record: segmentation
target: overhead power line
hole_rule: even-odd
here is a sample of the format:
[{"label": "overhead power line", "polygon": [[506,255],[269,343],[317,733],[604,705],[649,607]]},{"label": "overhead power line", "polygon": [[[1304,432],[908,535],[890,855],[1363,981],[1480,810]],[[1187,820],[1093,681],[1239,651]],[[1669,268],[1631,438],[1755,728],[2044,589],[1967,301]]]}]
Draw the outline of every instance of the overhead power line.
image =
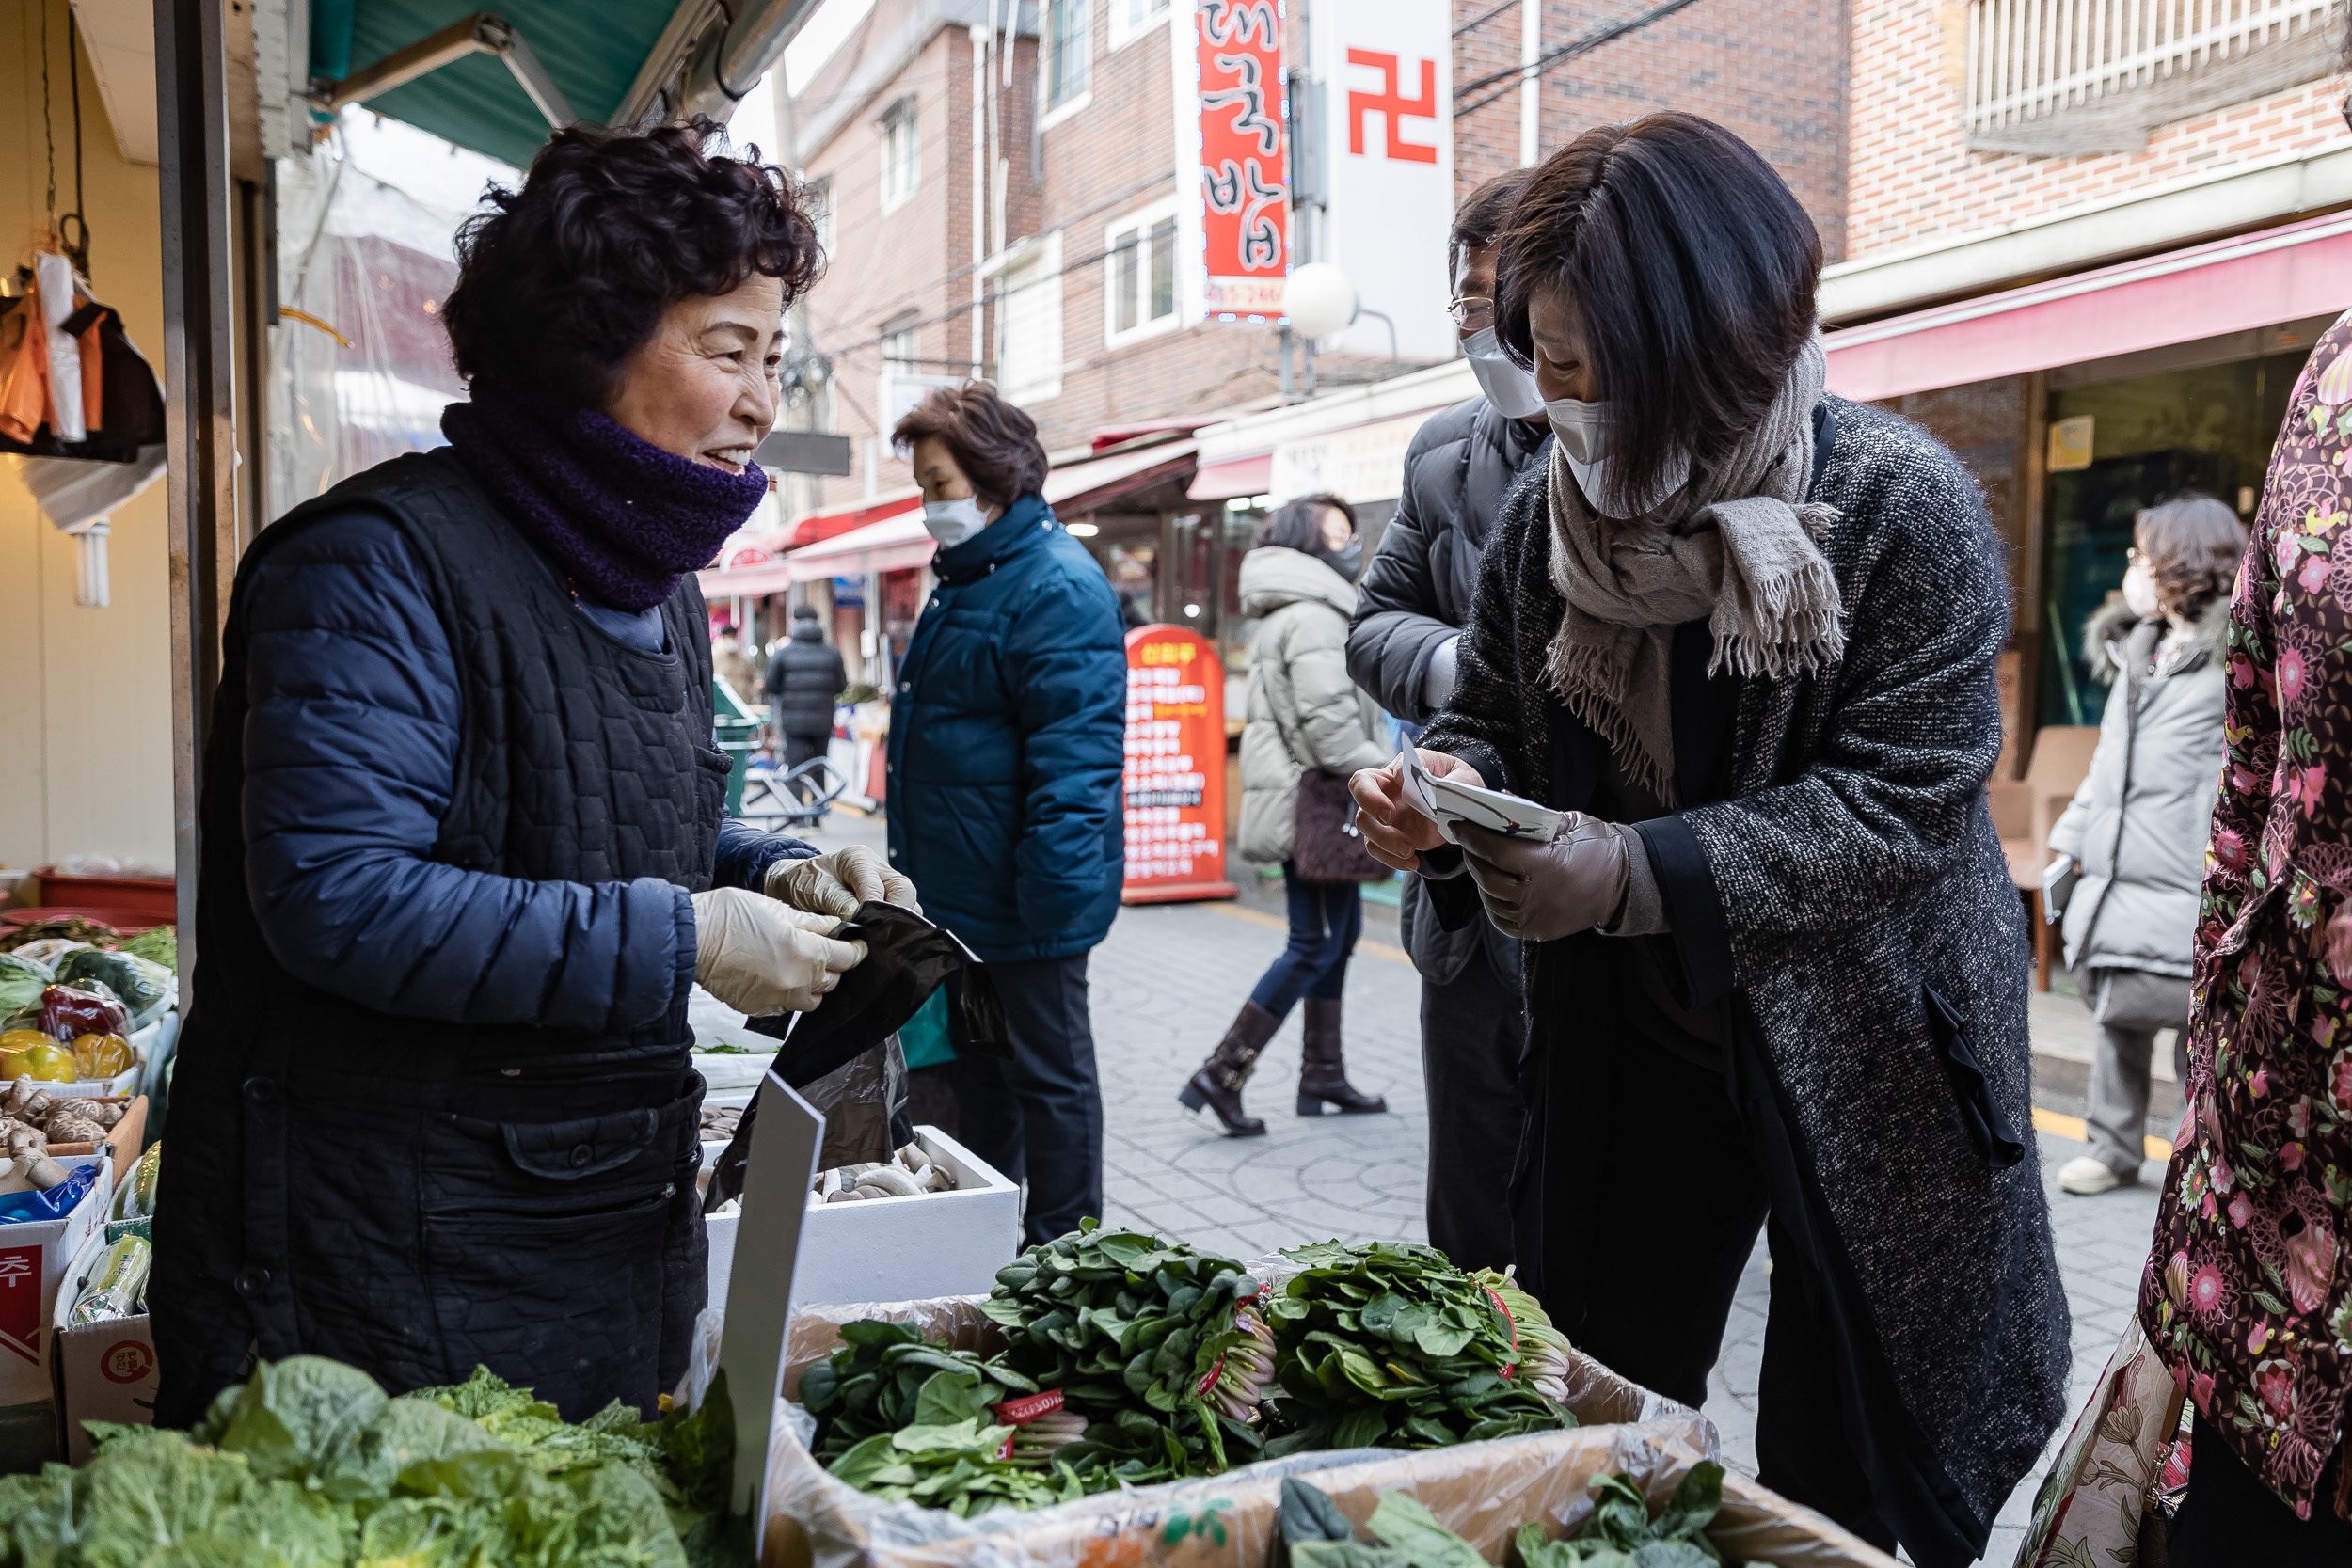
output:
[{"label": "overhead power line", "polygon": [[1475,30],[1504,12],[1523,6],[1525,0],[1502,0],[1502,3],[1470,21],[1454,29],[1451,36],[1458,39]]},{"label": "overhead power line", "polygon": [[[1454,115],[1465,116],[1509,94],[1518,82],[1537,78],[1557,66],[1661,20],[1692,4],[1693,0],[1667,0],[1634,17],[1587,34],[1540,55],[1534,62],[1489,73],[1456,88]],[[1511,83],[1465,104],[1464,99],[1500,83]]]}]

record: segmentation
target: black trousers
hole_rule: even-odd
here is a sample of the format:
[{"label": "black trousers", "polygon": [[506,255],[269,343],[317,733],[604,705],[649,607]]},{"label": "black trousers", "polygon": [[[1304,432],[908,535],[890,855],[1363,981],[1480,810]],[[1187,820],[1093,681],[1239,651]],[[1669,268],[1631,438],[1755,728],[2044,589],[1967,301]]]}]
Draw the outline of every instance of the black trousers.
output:
[{"label": "black trousers", "polygon": [[814,758],[826,754],[831,736],[830,731],[818,734],[808,734],[787,732],[784,736],[784,766],[787,770]]},{"label": "black trousers", "polygon": [[2250,1471],[2201,1413],[2195,1418],[2189,1482],[2168,1539],[2167,1568],[2342,1568],[2352,1561],[2352,1525],[2332,1511],[2344,1454],[2341,1446],[2322,1474],[2311,1520],[2301,1520]]},{"label": "black trousers", "polygon": [[1059,958],[989,963],[1004,1008],[1015,1055],[1011,1062],[964,1056],[957,1061],[960,1141],[1009,1178],[1028,1184],[1025,1227],[1026,1244],[1042,1243],[1076,1228],[1082,1218],[1103,1216],[1103,1114],[1089,1015],[1086,953]]},{"label": "black trousers", "polygon": [[[1619,1374],[1698,1409],[1705,1403],[1740,1275],[1769,1214],[1763,1177],[1750,1154],[1747,1135],[1721,1074],[1628,1037],[1616,1049],[1608,1103],[1561,1125],[1561,1097],[1555,1094],[1546,1138],[1591,1140],[1582,1167],[1599,1178],[1586,1192],[1563,1191],[1552,1161],[1544,1194],[1545,1254],[1542,1304],[1572,1343]],[[1767,1233],[1774,1262],[1759,1385],[1756,1445],[1761,1483],[1823,1513],[1891,1554],[1897,1539],[1873,1504],[1869,1483],[1847,1433],[1830,1343],[1812,1308],[1810,1270],[1774,1225]]]},{"label": "black trousers", "polygon": [[1514,1258],[1512,1217],[1507,1201],[1527,1105],[1518,1079],[1527,1033],[1519,976],[1500,974],[1482,943],[1456,979],[1442,985],[1423,982],[1421,1000],[1422,1052],[1427,1109],[1428,1161],[1425,1209],[1428,1240],[1460,1267],[1503,1269]]}]

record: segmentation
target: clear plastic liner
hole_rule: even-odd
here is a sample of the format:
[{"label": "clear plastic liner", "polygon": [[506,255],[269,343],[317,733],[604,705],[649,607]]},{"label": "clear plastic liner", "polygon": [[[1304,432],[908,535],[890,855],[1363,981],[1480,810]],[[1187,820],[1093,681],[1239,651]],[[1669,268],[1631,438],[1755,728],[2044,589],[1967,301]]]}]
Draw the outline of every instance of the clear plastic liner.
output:
[{"label": "clear plastic liner", "polygon": [[[1568,1403],[1582,1424],[1574,1430],[1427,1450],[1361,1449],[1310,1452],[1240,1467],[1218,1476],[1132,1488],[1032,1511],[998,1509],[971,1519],[865,1495],[827,1475],[806,1447],[814,1426],[797,1406],[787,1406],[770,1454],[768,1532],[762,1560],[772,1568],[854,1568],[966,1564],[981,1568],[1131,1568],[1180,1559],[1259,1565],[1275,1561],[1280,1479],[1308,1475],[1359,1524],[1387,1491],[1405,1490],[1498,1563],[1521,1523],[1544,1519],[1557,1535],[1580,1525],[1592,1509],[1587,1485],[1596,1475],[1629,1473],[1661,1504],[1689,1467],[1719,1451],[1713,1425],[1690,1408],[1629,1383],[1581,1354],[1570,1355]],[[1715,1540],[1728,1551],[1791,1568],[1893,1568],[1893,1560],[1816,1514],[1736,1477],[1728,1477]],[[787,1398],[796,1395],[802,1371],[839,1348],[841,1324],[872,1318],[907,1323],[957,1347],[991,1354],[1004,1342],[973,1296],[902,1303],[827,1305],[794,1314],[783,1379]],[[1254,1261],[1250,1271],[1270,1285],[1288,1275],[1290,1265],[1271,1258]]]}]

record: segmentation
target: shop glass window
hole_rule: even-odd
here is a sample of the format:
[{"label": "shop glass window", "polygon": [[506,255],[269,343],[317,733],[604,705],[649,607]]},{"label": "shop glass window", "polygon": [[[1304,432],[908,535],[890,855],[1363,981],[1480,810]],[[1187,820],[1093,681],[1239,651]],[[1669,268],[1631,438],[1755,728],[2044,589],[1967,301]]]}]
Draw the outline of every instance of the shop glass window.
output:
[{"label": "shop glass window", "polygon": [[1085,92],[1088,87],[1090,40],[1088,23],[1087,0],[1046,0],[1043,37],[1046,56],[1045,69],[1046,105],[1049,111],[1066,104]]},{"label": "shop glass window", "polygon": [[2218,498],[2250,526],[2278,431],[2309,348],[2304,348],[2223,364],[2074,386],[2053,385],[2045,407],[2048,427],[2068,423],[2045,462],[2045,553],[2042,584],[2043,634],[2037,691],[2037,725],[2096,725],[2109,690],[2093,678],[2081,645],[2085,625],[2122,583],[2137,512],[2190,490]]},{"label": "shop glass window", "polygon": [[882,182],[883,205],[886,211],[905,200],[918,187],[920,171],[918,125],[915,101],[910,97],[894,103],[882,116]]}]

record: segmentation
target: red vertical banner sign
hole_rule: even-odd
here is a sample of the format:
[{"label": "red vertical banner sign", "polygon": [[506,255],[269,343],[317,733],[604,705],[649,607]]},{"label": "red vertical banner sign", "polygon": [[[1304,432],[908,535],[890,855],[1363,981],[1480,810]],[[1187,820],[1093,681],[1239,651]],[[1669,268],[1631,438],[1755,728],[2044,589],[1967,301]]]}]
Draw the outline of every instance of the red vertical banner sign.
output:
[{"label": "red vertical banner sign", "polygon": [[1222,667],[1212,644],[1197,633],[1177,626],[1151,625],[1129,631],[1124,772],[1125,864],[1123,900],[1131,903],[1232,897],[1238,890],[1225,879],[1225,736]]},{"label": "red vertical banner sign", "polygon": [[1278,317],[1290,255],[1287,208],[1289,141],[1283,110],[1282,38],[1278,0],[1199,0],[1196,12],[1205,266],[1204,307],[1211,315]]}]

